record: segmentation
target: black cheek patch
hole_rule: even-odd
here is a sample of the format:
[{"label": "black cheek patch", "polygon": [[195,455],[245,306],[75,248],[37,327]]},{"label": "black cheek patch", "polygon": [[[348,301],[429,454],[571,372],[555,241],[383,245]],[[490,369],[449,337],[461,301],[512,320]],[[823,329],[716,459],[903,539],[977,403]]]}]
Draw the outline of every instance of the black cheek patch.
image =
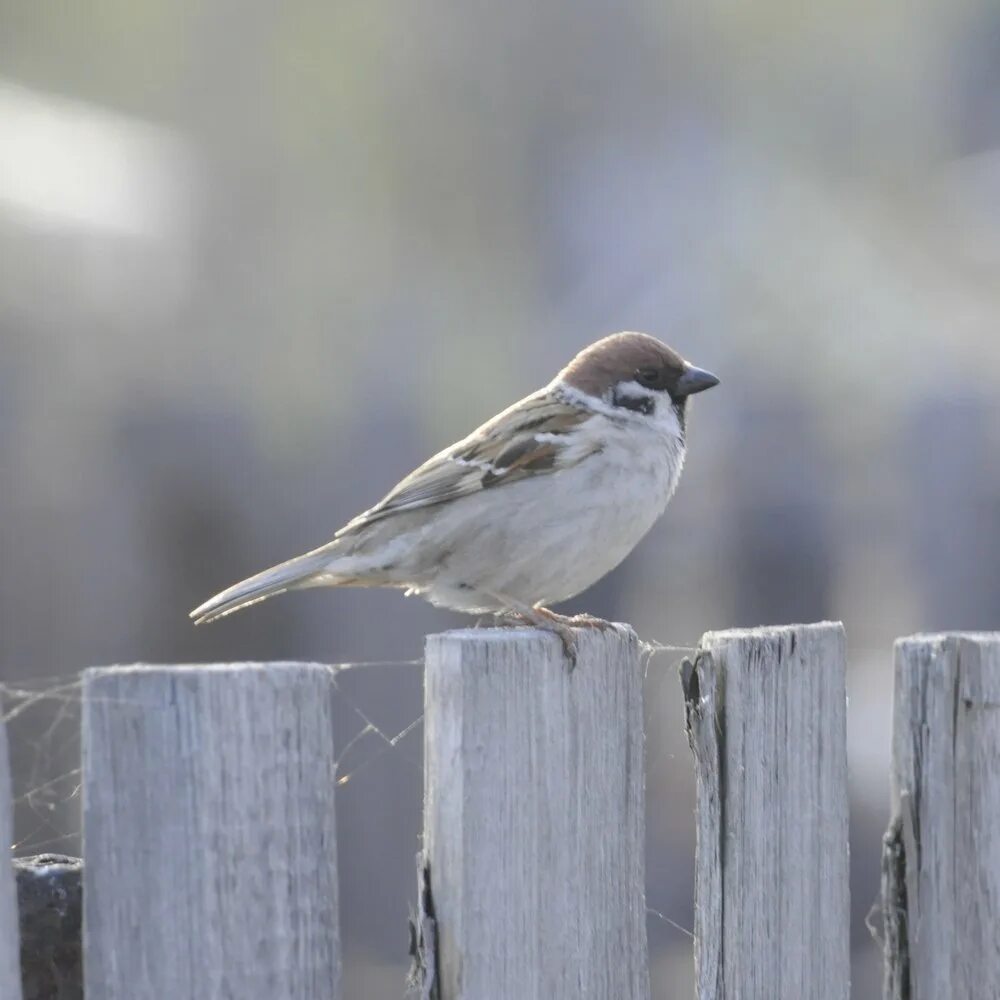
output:
[{"label": "black cheek patch", "polygon": [[651,397],[628,395],[616,390],[613,395],[612,400],[612,404],[617,407],[626,409],[648,415],[653,413],[655,406],[655,401]]}]

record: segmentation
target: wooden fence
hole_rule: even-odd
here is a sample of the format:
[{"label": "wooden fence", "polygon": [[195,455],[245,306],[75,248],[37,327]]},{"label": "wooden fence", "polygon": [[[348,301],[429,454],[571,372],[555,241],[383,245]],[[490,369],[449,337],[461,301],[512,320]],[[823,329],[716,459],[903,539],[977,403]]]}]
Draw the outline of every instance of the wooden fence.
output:
[{"label": "wooden fence", "polygon": [[[276,664],[92,669],[85,673],[83,731],[84,861],[83,989],[87,1000],[343,1000],[340,983],[330,669],[319,664]],[[431,1000],[649,1000],[644,887],[643,653],[632,631],[582,633],[578,665],[570,673],[555,639],[532,631],[466,630],[429,638],[425,690],[425,827],[413,931],[414,995]],[[850,990],[845,644],[841,625],[815,625],[709,633],[681,676],[697,779],[696,948],[697,1000],[847,1000]],[[882,893],[886,1000],[988,1000],[1000,992],[1000,635],[917,636],[896,643],[891,823],[884,839]],[[79,866],[43,858],[18,868],[24,995],[19,968],[15,887],[10,865],[0,865],[0,999],[65,1000],[81,996],[79,930]],[[12,840],[6,747],[0,726],[0,843]]]}]

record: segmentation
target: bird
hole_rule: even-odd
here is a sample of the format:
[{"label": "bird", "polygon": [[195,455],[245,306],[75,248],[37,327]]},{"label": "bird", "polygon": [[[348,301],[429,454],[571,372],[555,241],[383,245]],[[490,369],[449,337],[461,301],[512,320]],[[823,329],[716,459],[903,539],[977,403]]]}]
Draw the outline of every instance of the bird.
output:
[{"label": "bird", "polygon": [[621,563],[662,515],[678,483],[686,457],[689,397],[719,384],[717,376],[690,363],[668,345],[645,333],[623,332],[604,337],[579,352],[546,386],[518,401],[424,463],[399,482],[383,499],[348,522],[327,544],[265,570],[219,592],[189,613],[195,624],[208,623],[283,592],[320,586],[398,588],[438,606],[475,615],[491,615],[506,624],[528,624],[558,634],[572,665],[575,661],[575,628],[609,624],[591,615],[561,616],[549,608],[580,593]]}]

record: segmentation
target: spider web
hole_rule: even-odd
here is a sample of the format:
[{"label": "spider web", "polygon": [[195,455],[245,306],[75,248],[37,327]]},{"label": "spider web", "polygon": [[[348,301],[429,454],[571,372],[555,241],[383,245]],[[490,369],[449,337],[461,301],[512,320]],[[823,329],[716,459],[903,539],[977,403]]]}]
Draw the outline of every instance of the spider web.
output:
[{"label": "spider web", "polygon": [[[69,675],[12,683],[0,683],[0,723],[6,726],[11,762],[16,837],[11,850],[15,856],[52,853],[80,856],[82,833],[80,802],[82,780],[80,745],[83,673]],[[376,723],[374,710],[366,710],[342,682],[342,674],[361,669],[422,666],[422,660],[348,662],[331,667],[336,701],[340,702],[353,722],[353,728],[343,735],[341,724],[336,734],[339,745],[334,760],[334,783],[337,788],[346,785],[383,755],[396,751],[422,728],[423,717],[421,713],[398,729]],[[421,769],[417,753],[398,754],[399,758],[421,781]]]}]

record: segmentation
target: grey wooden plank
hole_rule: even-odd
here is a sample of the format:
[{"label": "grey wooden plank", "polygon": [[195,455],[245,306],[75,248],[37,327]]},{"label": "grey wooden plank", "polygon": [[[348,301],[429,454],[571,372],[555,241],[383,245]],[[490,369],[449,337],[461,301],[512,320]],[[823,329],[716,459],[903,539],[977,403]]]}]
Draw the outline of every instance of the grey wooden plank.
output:
[{"label": "grey wooden plank", "polygon": [[10,858],[13,839],[12,796],[5,724],[0,720],[0,996],[6,1000],[22,1000],[20,968],[18,922],[14,873]]},{"label": "grey wooden plank", "polygon": [[695,944],[697,997],[703,1000],[847,1000],[850,990],[845,654],[844,629],[838,624],[824,624],[713,632],[704,636],[698,657],[683,671],[689,733],[698,773]]},{"label": "grey wooden plank", "polygon": [[978,1000],[1000,994],[1000,690],[1000,632],[913,636],[896,643],[893,721],[892,818],[883,846],[883,912],[886,956],[884,995],[891,1000]]},{"label": "grey wooden plank", "polygon": [[642,676],[637,640],[631,630],[621,625],[613,632],[580,631],[578,665],[571,671],[555,637],[528,630],[466,630],[428,637],[425,693],[425,820],[421,901],[423,941],[436,940],[436,954],[425,954],[425,970],[436,962],[436,983],[423,982],[422,996],[453,1000],[516,997],[520,1000],[649,1000],[649,987],[644,894],[644,798]]},{"label": "grey wooden plank", "polygon": [[83,733],[84,769],[84,908],[85,992],[102,1000],[199,1000],[209,997],[239,997],[243,1000],[336,1000],[340,997],[334,794],[334,760],[331,718],[332,675],[327,667],[290,663],[92,669],[85,674]]},{"label": "grey wooden plank", "polygon": [[82,863],[80,859],[62,855],[47,854],[15,859],[21,945],[21,971],[24,1000],[83,1000],[82,927]]}]

